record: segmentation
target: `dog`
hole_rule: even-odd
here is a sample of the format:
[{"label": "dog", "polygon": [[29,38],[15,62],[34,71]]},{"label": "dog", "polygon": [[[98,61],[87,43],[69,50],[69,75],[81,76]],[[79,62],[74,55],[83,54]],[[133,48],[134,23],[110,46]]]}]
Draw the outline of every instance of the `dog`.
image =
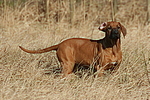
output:
[{"label": "dog", "polygon": [[119,22],[110,21],[112,22],[108,22],[102,23],[98,29],[101,31],[103,31],[105,33],[105,37],[103,39],[95,40],[83,38],[71,38],[64,41],[58,44],[44,49],[38,50],[29,50],[19,46],[22,50],[28,53],[32,53],[35,54],[48,52],[52,50],[56,50],[56,53],[59,61],[62,67],[63,71],[63,77],[65,77],[72,73],[73,73],[73,71],[75,64],[86,65],[93,65],[96,70],[97,70],[98,74],[98,76],[103,76],[104,74],[105,76],[104,71],[109,70],[117,70],[122,60],[121,41],[121,32],[125,38],[127,32],[125,27]]}]

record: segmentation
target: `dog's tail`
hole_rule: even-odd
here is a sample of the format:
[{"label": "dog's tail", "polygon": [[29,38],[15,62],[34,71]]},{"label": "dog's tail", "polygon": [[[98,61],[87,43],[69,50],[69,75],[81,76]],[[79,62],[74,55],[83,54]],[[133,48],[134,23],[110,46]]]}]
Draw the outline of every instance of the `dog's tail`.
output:
[{"label": "dog's tail", "polygon": [[55,45],[44,49],[36,50],[29,50],[24,48],[20,46],[19,47],[19,48],[28,53],[32,53],[35,54],[48,52],[52,50],[57,50],[58,49],[58,45]]}]

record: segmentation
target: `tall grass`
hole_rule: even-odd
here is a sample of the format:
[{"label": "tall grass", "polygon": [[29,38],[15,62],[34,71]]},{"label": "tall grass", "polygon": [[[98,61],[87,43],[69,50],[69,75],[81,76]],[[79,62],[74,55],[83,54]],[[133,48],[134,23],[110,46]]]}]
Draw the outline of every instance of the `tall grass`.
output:
[{"label": "tall grass", "polygon": [[122,42],[123,60],[118,71],[111,75],[109,74],[103,77],[98,78],[94,78],[93,75],[89,75],[88,69],[76,72],[83,77],[75,77],[71,79],[66,80],[59,77],[61,69],[55,53],[54,51],[43,54],[34,55],[25,53],[21,51],[18,47],[20,45],[29,49],[38,49],[47,47],[58,43],[67,38],[76,37],[83,37],[87,38],[98,39],[103,38],[104,34],[97,29],[100,23],[111,20],[111,7],[110,2],[105,0],[101,1],[91,0],[76,0],[76,2],[69,3],[67,0],[62,0],[54,1],[49,0],[49,4],[45,8],[43,2],[37,2],[33,0],[22,3],[14,8],[6,4],[6,7],[1,6],[0,11],[0,80],[0,99],[5,100],[19,100],[17,99],[25,100],[29,100],[33,99],[38,100],[44,99],[55,100],[120,100],[150,100],[150,85],[149,81],[150,77],[150,25],[145,25],[147,11],[145,10],[146,6],[146,2],[144,0],[128,1],[119,1],[118,6],[118,10],[115,15],[116,20],[121,22],[127,29],[128,33],[126,37],[122,38]]}]

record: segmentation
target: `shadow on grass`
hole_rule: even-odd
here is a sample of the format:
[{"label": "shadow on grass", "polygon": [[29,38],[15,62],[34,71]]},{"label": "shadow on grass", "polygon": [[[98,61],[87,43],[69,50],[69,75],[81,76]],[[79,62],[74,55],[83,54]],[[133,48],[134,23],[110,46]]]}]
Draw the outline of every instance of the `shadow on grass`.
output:
[{"label": "shadow on grass", "polygon": [[[81,66],[76,64],[74,67],[73,72],[74,74],[81,78],[86,75],[87,76],[93,75],[96,71],[97,70],[90,66]],[[58,67],[60,66],[57,64],[53,64],[49,62],[50,63],[44,64],[46,66],[42,67],[44,71],[44,74],[49,75],[53,75],[57,76],[61,74],[62,74],[62,67]],[[42,66],[37,65],[40,67]]]}]

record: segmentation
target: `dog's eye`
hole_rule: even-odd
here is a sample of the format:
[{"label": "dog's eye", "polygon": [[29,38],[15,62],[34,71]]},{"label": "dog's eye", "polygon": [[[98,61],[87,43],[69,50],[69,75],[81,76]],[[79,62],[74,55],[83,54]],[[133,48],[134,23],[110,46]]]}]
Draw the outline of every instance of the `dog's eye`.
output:
[{"label": "dog's eye", "polygon": [[120,29],[120,26],[118,26],[118,29]]},{"label": "dog's eye", "polygon": [[110,25],[107,29],[110,30],[112,29]]}]

